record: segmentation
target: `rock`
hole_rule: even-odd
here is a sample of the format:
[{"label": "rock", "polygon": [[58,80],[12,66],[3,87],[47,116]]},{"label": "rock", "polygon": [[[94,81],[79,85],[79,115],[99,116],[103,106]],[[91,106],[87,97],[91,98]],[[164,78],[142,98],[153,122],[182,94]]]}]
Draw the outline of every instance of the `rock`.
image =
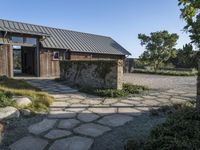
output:
[{"label": "rock", "polygon": [[14,101],[15,101],[16,105],[20,107],[24,107],[29,105],[33,103],[32,102],[30,99],[31,98],[19,96],[16,96],[11,99]]},{"label": "rock", "polygon": [[15,107],[7,106],[9,107],[0,108],[0,120],[4,119],[19,118],[20,114],[20,113]]},{"label": "rock", "polygon": [[73,137],[68,138],[55,141],[51,147],[50,146],[49,150],[89,150],[89,149],[93,143],[94,140],[89,138],[77,136],[73,136]]},{"label": "rock", "polygon": [[20,111],[23,116],[27,116],[31,115],[31,111],[28,109],[21,109]]},{"label": "rock", "polygon": [[26,136],[28,137],[25,137],[12,144],[9,148],[12,150],[42,150],[46,147],[48,143],[47,141],[43,139],[30,136]]},{"label": "rock", "polygon": [[112,130],[108,127],[107,127],[97,124],[91,123],[87,123],[89,124],[84,124],[74,129],[74,132],[77,133],[89,136],[96,137],[102,135],[103,133]]}]

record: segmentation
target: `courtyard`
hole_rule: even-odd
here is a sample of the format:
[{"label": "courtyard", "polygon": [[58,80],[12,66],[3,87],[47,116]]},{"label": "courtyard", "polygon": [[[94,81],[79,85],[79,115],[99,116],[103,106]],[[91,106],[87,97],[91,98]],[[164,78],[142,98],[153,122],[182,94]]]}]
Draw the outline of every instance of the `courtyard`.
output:
[{"label": "courtyard", "polygon": [[[63,150],[67,149],[72,150],[101,150],[99,149],[110,150],[112,149],[119,150],[123,149],[129,139],[142,139],[146,138],[153,127],[165,121],[165,115],[152,116],[150,112],[154,109],[157,109],[162,106],[184,103],[195,100],[196,90],[196,77],[178,77],[154,75],[128,74],[124,74],[124,82],[148,86],[150,90],[141,94],[128,96],[123,98],[102,98],[82,93],[77,90],[49,79],[29,79],[27,82],[43,91],[47,92],[55,98],[55,100],[51,106],[49,114],[43,114],[42,117],[34,117],[28,121],[25,120],[19,121],[19,125],[15,125],[15,128],[11,128],[4,136],[18,135],[12,138],[12,142],[7,142],[2,148],[6,149],[6,145],[12,150],[24,150],[28,148],[31,150],[43,150],[47,149],[52,150]],[[23,128],[20,126],[24,121]]]}]

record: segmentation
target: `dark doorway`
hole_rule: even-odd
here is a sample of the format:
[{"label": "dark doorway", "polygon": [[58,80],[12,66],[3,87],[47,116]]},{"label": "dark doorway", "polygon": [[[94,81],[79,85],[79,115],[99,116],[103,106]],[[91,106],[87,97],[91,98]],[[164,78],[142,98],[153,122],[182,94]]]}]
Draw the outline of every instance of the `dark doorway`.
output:
[{"label": "dark doorway", "polygon": [[34,47],[17,46],[16,46],[13,46],[13,64],[14,76],[36,76],[36,48]]}]

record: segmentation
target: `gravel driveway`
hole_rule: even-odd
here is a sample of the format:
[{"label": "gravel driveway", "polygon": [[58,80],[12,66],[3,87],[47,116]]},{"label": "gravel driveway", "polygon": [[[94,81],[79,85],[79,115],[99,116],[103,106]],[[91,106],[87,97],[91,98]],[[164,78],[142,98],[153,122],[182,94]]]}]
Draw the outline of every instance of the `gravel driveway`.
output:
[{"label": "gravel driveway", "polygon": [[130,73],[132,74],[124,74],[124,82],[127,83],[131,83],[135,84],[148,86],[149,88],[156,89],[164,90],[169,89],[174,89],[184,91],[192,90],[190,91],[196,91],[196,77],[185,77],[175,76],[159,75],[141,74],[136,73],[138,74]]}]

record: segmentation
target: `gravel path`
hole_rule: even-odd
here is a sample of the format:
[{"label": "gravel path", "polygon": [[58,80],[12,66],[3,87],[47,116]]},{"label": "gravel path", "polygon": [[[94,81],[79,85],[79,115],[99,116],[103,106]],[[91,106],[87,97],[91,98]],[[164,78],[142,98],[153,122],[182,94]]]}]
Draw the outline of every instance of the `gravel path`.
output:
[{"label": "gravel path", "polygon": [[140,74],[136,74],[133,73],[129,74],[124,74],[124,82],[128,83],[132,83],[135,84],[148,86],[150,88],[162,90],[171,89],[181,90],[185,91],[190,90],[195,91],[196,89],[196,81],[197,77],[185,77],[161,75]]}]

